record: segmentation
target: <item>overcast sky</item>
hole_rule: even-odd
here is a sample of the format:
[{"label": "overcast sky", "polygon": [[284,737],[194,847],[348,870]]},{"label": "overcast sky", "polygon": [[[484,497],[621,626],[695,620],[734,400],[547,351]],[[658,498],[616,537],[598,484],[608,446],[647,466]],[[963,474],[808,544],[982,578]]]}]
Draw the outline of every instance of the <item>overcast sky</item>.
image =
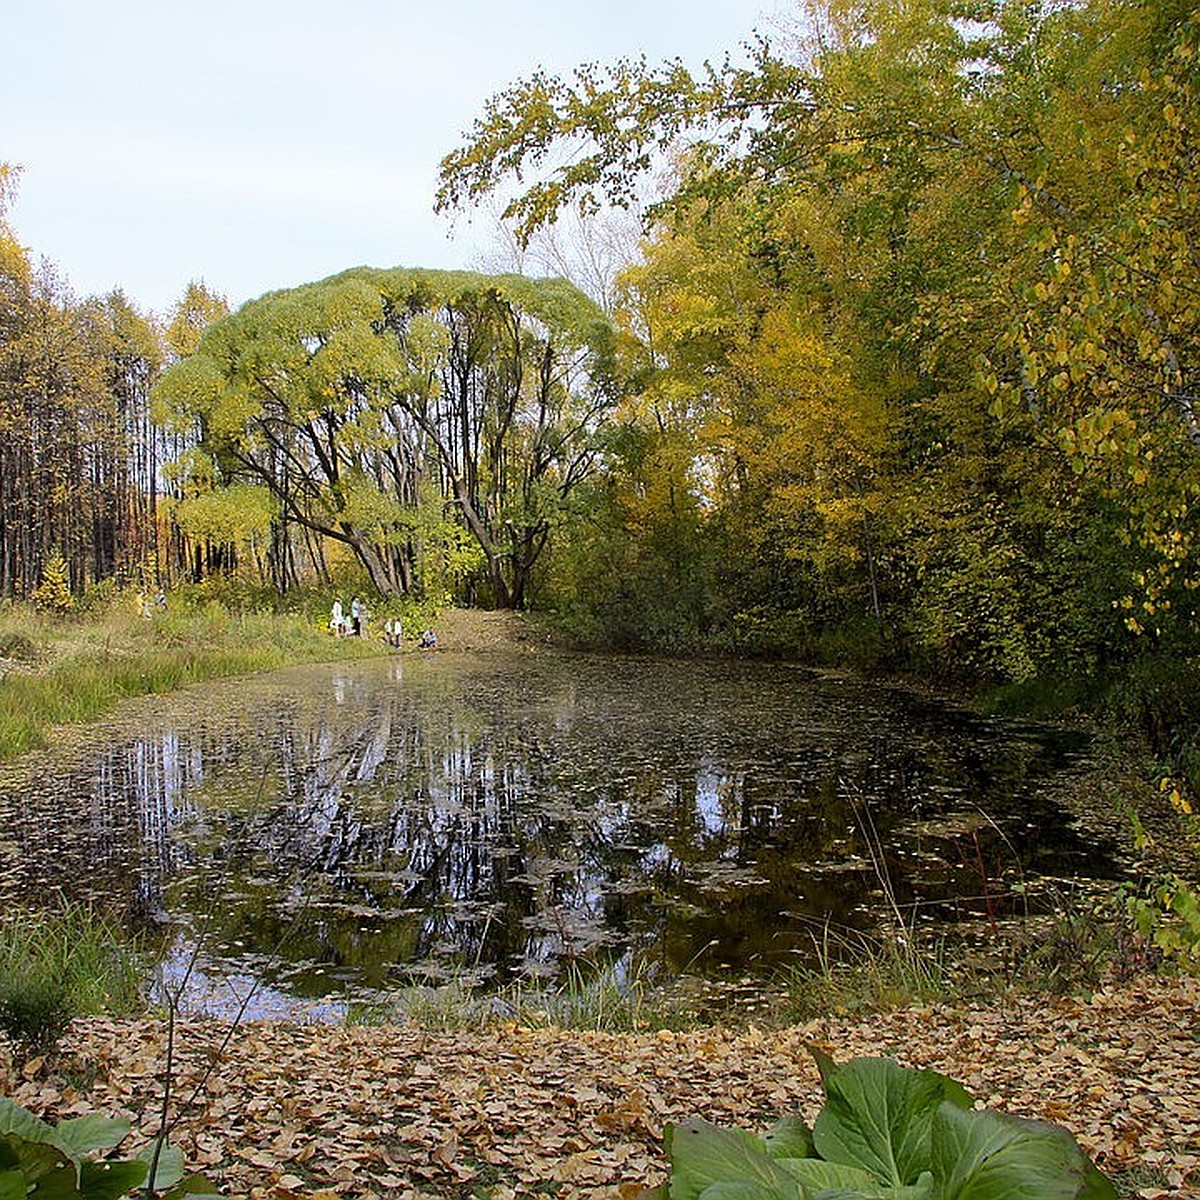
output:
[{"label": "overcast sky", "polygon": [[24,167],[9,220],[23,245],[54,262],[80,296],[121,288],[141,308],[164,312],[179,299],[189,279],[202,279],[236,305],[265,291],[316,279],[357,264],[453,267],[477,264],[489,222],[452,222],[431,212],[439,159],[457,144],[489,96],[540,66],[561,74],[581,63],[645,54],[652,62],[679,55],[690,67],[738,50],[756,29],[769,30],[790,7],[785,0],[334,0],[189,0],[3,0],[0,21],[6,43],[0,81],[0,159]]}]

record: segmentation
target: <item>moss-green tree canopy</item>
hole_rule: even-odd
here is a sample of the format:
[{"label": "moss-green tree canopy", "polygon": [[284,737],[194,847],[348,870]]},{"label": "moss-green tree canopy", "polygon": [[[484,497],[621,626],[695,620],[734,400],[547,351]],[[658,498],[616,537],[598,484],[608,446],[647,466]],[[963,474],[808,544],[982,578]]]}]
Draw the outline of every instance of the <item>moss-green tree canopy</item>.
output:
[{"label": "moss-green tree canopy", "polygon": [[168,371],[154,393],[162,414],[180,426],[196,423],[224,482],[256,481],[270,489],[282,520],[349,544],[383,595],[411,590],[431,504],[471,532],[483,556],[492,601],[504,605],[523,605],[531,572],[569,495],[593,467],[597,423],[611,401],[607,381],[611,332],[596,304],[564,280],[425,270],[357,268],[316,283],[263,296],[207,329],[194,354]]}]

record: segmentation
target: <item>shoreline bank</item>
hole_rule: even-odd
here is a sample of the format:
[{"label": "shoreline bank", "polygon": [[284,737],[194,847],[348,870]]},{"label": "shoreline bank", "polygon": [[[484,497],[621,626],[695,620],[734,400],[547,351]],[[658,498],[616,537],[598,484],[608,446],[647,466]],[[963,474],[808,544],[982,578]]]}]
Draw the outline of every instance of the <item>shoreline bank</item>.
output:
[{"label": "shoreline bank", "polygon": [[[829,1017],[777,1031],[708,1028],[686,1033],[606,1034],[504,1027],[484,1034],[434,1033],[411,1024],[367,1027],[250,1023],[236,1029],[224,1054],[215,1052],[229,1028],[221,1023],[182,1021],[176,1032],[174,1095],[182,1120],[173,1138],[189,1163],[234,1194],[287,1199],[321,1189],[350,1200],[476,1197],[497,1200],[554,1195],[561,1200],[624,1200],[664,1178],[663,1125],[690,1115],[757,1131],[789,1111],[812,1119],[820,1102],[817,1072],[805,1046],[815,1042],[841,1060],[861,1055],[884,1055],[951,1075],[986,1106],[1064,1124],[1127,1195],[1153,1199],[1190,1196],[1200,1181],[1200,1038],[1200,980],[1150,977],[1100,991],[1090,998],[1021,999],[1006,1007],[934,1005],[865,1018]],[[39,1113],[58,1117],[93,1112],[129,1114],[142,1140],[156,1132],[167,1032],[165,1022],[89,1019],[74,1022],[57,1061],[22,1063],[0,1049],[0,1090]]]}]

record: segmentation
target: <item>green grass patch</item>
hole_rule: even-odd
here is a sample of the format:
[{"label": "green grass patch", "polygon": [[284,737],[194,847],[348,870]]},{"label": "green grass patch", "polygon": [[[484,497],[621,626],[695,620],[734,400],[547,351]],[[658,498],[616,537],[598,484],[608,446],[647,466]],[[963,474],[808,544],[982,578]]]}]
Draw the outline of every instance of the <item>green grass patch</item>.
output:
[{"label": "green grass patch", "polygon": [[116,924],[85,907],[73,905],[48,913],[11,911],[0,922],[0,1031],[20,1047],[41,1050],[53,1045],[73,1017],[105,1013],[125,1015],[141,1011],[145,1005],[143,983],[146,968],[140,948]]},{"label": "green grass patch", "polygon": [[21,632],[10,629],[0,631],[0,658],[10,659],[22,663],[35,663],[39,656],[39,649],[31,639]]},{"label": "green grass patch", "polygon": [[1101,684],[1095,679],[1067,674],[1049,675],[1044,674],[1028,680],[1011,683],[992,689],[979,699],[979,708],[987,714],[1008,717],[1031,717],[1037,719],[1051,719],[1068,714],[1087,710]]},{"label": "green grass patch", "polygon": [[369,1005],[352,1006],[347,1015],[347,1024],[389,1024],[399,1019],[410,1021],[427,1030],[445,1032],[478,1032],[509,1023],[528,1028],[554,1028],[612,1033],[691,1029],[697,1023],[693,1008],[677,988],[660,985],[636,969],[620,971],[612,964],[572,963],[557,980],[550,982],[517,980],[500,987],[480,985],[467,973],[436,984],[416,984],[396,990],[387,1000]]},{"label": "green grass patch", "polygon": [[925,940],[911,931],[885,932],[875,935],[860,932],[824,930],[815,937],[811,959],[781,971],[779,983],[786,1020],[801,1021],[834,1013],[861,1013],[880,1012],[945,998],[957,991],[959,985],[943,939]]},{"label": "green grass patch", "polygon": [[383,651],[378,640],[334,639],[323,625],[301,614],[235,613],[211,603],[200,610],[166,609],[146,618],[115,607],[104,614],[81,618],[53,618],[25,606],[9,608],[0,617],[0,643],[20,638],[27,647],[26,658],[39,661],[36,669],[12,671],[0,683],[0,759],[44,747],[47,729],[57,724],[96,721],[125,698],[170,691],[195,682],[274,669],[299,663],[371,656]]}]

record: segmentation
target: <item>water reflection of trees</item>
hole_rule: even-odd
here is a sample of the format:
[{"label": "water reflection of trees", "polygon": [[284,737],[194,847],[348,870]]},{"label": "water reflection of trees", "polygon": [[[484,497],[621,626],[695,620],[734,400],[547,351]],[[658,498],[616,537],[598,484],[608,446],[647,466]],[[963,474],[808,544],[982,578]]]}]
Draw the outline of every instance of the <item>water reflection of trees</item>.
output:
[{"label": "water reflection of trees", "polygon": [[16,818],[20,887],[32,894],[45,885],[116,897],[139,919],[182,909],[227,953],[265,956],[282,943],[291,987],[320,991],[333,971],[374,985],[406,969],[537,970],[567,958],[618,952],[629,944],[655,948],[676,968],[699,957],[739,965],[774,961],[804,943],[808,924],[867,921],[884,874],[902,903],[939,899],[963,883],[947,834],[930,831],[929,821],[985,805],[1020,869],[1082,853],[1037,782],[1058,763],[1052,739],[1012,732],[900,697],[863,697],[761,669],[732,678],[679,664],[580,671],[577,662],[539,678],[513,674],[464,681],[417,674],[368,687],[363,677],[337,677],[328,696],[272,694],[235,719],[217,717],[116,746],[50,788],[0,800]]},{"label": "water reflection of trees", "polygon": [[137,741],[104,754],[97,763],[68,765],[54,774],[27,778],[0,795],[0,817],[16,848],[12,869],[4,879],[4,895],[28,902],[59,898],[116,907],[136,919],[153,920],[161,913],[161,878],[179,869],[186,859],[186,849],[171,835],[195,808],[188,796],[193,781],[202,775],[207,750],[201,742],[185,747],[176,733],[167,733],[152,741]]}]

